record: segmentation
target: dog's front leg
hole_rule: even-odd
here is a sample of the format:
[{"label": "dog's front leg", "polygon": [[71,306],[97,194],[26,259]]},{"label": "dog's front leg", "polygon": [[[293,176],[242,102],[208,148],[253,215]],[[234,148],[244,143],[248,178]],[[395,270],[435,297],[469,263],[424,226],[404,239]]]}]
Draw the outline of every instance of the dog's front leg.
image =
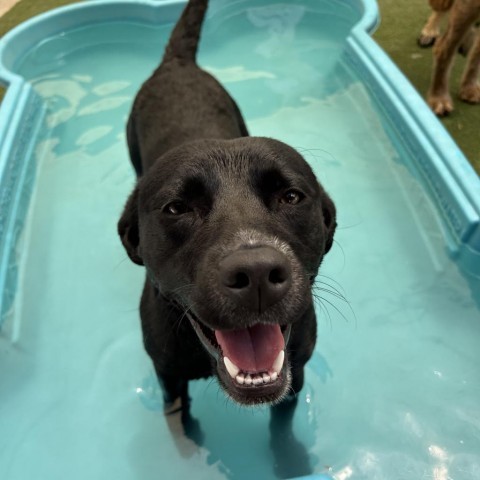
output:
[{"label": "dog's front leg", "polygon": [[183,451],[185,447],[182,443],[181,439],[183,435],[188,439],[198,446],[202,446],[204,442],[204,435],[199,421],[191,415],[190,408],[190,398],[188,394],[188,381],[180,378],[162,374],[157,371],[157,375],[163,396],[164,404],[164,413],[170,430],[176,439],[179,449]]},{"label": "dog's front leg", "polygon": [[472,47],[469,54],[468,61],[462,80],[459,93],[460,98],[464,101],[468,103],[476,104],[480,103],[480,86],[479,82],[480,66],[480,34],[477,33],[474,45]]},{"label": "dog's front leg", "polygon": [[174,421],[174,416],[180,418],[185,435],[199,445],[203,443],[203,434],[197,420],[190,415],[190,398],[188,392],[188,385],[189,379],[206,377],[210,370],[210,364],[207,356],[200,345],[196,348],[191,347],[198,341],[188,321],[184,321],[186,316],[177,306],[173,305],[162,296],[156,287],[147,280],[143,291],[140,309],[144,346],[153,363],[162,392],[164,404],[164,412],[170,421]]},{"label": "dog's front leg", "polygon": [[188,393],[188,381],[177,377],[163,374],[156,368],[157,377],[161,388],[164,404],[164,413],[167,415],[178,412],[180,410],[189,408],[190,400]]},{"label": "dog's front leg", "polygon": [[315,311],[312,305],[305,313],[298,323],[293,325],[291,331],[288,343],[288,355],[291,377],[290,394],[295,395],[299,393],[303,387],[304,383],[304,367],[311,357],[315,348],[317,331],[317,324]]},{"label": "dog's front leg", "polygon": [[145,282],[140,305],[140,314],[144,346],[153,363],[162,392],[164,403],[164,410],[166,414],[180,410],[182,405],[187,406],[189,402],[188,393],[188,377],[181,373],[188,370],[188,366],[183,365],[185,356],[182,350],[182,334],[185,327],[182,321],[182,312],[165,298],[151,281],[147,278]]},{"label": "dog's front leg", "polygon": [[452,6],[454,0],[429,0],[430,7],[432,8],[432,12],[427,22],[423,28],[420,36],[418,40],[419,47],[428,47],[432,46],[440,35],[440,30],[441,22]]},{"label": "dog's front leg", "polygon": [[470,8],[470,2],[456,2],[452,9],[447,30],[435,45],[434,52],[435,59],[431,85],[427,97],[427,102],[435,113],[441,116],[446,115],[453,110],[453,103],[449,91],[449,78],[455,53],[458,49],[465,35],[477,18],[479,13],[478,8]]},{"label": "dog's front leg", "polygon": [[291,379],[290,391],[280,403],[271,407],[270,430],[271,437],[270,442],[275,459],[275,474],[281,478],[288,478],[307,475],[313,473],[306,447],[295,436],[293,432],[293,418],[298,401],[298,395],[304,384],[304,369],[314,350],[316,337],[316,319],[313,305],[306,313],[298,325],[293,327],[289,342],[289,359]]},{"label": "dog's front leg", "polygon": [[447,12],[441,12],[433,11],[430,16],[422,30],[420,35],[417,41],[419,46],[423,48],[431,47],[435,43],[437,39],[440,35],[440,26],[443,19]]},{"label": "dog's front leg", "polygon": [[270,432],[270,444],[274,455],[275,461],[274,469],[276,474],[279,478],[290,478],[308,475],[312,473],[312,469],[306,447],[295,436],[293,432],[293,418],[298,400],[297,395],[290,395],[279,404],[271,407]]},{"label": "dog's front leg", "polygon": [[293,432],[293,418],[298,401],[298,394],[303,387],[304,379],[304,365],[299,365],[291,364],[291,370],[292,380],[290,392],[280,403],[271,407],[270,430],[270,443],[275,460],[274,470],[276,475],[280,478],[289,478],[303,476],[311,474],[312,470],[305,445],[296,438]]},{"label": "dog's front leg", "polygon": [[203,432],[197,419],[192,416],[190,410],[190,398],[188,394],[188,381],[180,378],[163,374],[157,371],[157,375],[163,396],[164,404],[164,413],[168,418],[169,422],[174,421],[173,417],[180,415],[180,420],[185,436],[191,440],[196,444],[200,446],[203,444],[204,436]]}]

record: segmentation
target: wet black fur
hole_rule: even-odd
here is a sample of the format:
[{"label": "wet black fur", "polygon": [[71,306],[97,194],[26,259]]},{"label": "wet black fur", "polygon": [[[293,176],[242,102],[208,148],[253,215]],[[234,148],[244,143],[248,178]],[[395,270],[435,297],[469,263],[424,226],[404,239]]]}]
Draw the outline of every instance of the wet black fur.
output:
[{"label": "wet black fur", "polygon": [[[336,224],[334,204],[318,182],[309,166],[295,150],[280,142],[271,139],[250,137],[239,109],[234,101],[217,80],[196,65],[195,56],[202,21],[207,5],[207,0],[191,0],[174,30],[161,64],[141,88],[135,100],[127,126],[127,136],[130,155],[138,177],[137,185],[128,200],[118,226],[119,235],[132,261],[146,267],[147,274],[140,309],[145,348],[152,360],[163,388],[166,405],[171,406],[180,398],[184,407],[188,404],[187,381],[217,374],[216,361],[202,346],[184,311],[197,317],[211,328],[243,328],[258,321],[292,324],[292,334],[287,348],[292,377],[292,390],[295,394],[302,388],[304,366],[313,351],[316,335],[316,323],[310,287],[325,254],[331,247]],[[301,267],[298,275],[302,284],[298,298],[286,298],[283,304],[257,316],[224,302],[211,284],[215,276],[215,256],[235,244],[235,236],[241,230],[254,230],[269,238],[276,237],[288,245]],[[291,187],[303,191],[304,199],[296,205],[281,204],[278,198]],[[170,215],[166,206],[173,201],[178,201],[190,209],[182,215]]]}]

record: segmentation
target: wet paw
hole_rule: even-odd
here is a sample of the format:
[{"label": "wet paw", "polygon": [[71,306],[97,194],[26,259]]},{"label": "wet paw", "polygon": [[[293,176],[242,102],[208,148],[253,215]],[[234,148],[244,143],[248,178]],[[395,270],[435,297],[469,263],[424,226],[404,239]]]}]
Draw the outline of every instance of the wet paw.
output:
[{"label": "wet paw", "polygon": [[167,416],[175,414],[181,412],[184,407],[181,397],[179,397],[174,400],[170,401],[164,401],[164,414]]},{"label": "wet paw", "polygon": [[182,414],[182,423],[184,431],[186,437],[193,441],[197,446],[202,446],[204,443],[205,436],[201,428],[200,422],[195,418],[191,416],[189,412]]},{"label": "wet paw", "polygon": [[453,103],[451,98],[449,94],[443,95],[436,95],[428,94],[427,102],[433,111],[437,116],[445,116],[449,114],[453,111]]},{"label": "wet paw", "polygon": [[313,473],[309,458],[308,451],[304,445],[293,437],[293,434],[279,439],[271,439],[271,445],[274,455],[274,472],[278,478],[285,479],[300,477],[309,476]]},{"label": "wet paw", "polygon": [[477,84],[462,86],[459,93],[459,96],[462,101],[472,104],[476,104],[480,103],[480,84]]}]

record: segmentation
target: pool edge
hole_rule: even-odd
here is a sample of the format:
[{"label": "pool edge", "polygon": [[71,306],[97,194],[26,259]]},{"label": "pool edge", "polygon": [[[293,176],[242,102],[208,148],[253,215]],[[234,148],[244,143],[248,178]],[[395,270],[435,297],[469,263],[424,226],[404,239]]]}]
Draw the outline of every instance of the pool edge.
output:
[{"label": "pool edge", "polygon": [[[449,253],[457,262],[463,272],[476,278],[480,278],[480,178],[450,135],[413,86],[394,63],[369,34],[376,27],[371,22],[361,22],[353,28],[347,40],[345,59],[348,64],[355,66],[355,70],[384,111],[386,117],[394,122],[394,128],[415,160],[422,179],[446,227],[444,238]],[[375,0],[362,0],[367,3],[376,3]]]},{"label": "pool edge", "polygon": [[39,137],[45,114],[45,106],[40,97],[29,84],[22,82],[14,82],[7,91],[2,103],[12,109],[13,114],[8,117],[9,123],[3,123],[3,118],[0,111],[0,143],[2,147],[0,151],[0,328],[6,316],[13,307],[18,275],[18,247],[29,205],[32,191],[31,187],[35,178],[34,148],[36,144],[33,140]]}]

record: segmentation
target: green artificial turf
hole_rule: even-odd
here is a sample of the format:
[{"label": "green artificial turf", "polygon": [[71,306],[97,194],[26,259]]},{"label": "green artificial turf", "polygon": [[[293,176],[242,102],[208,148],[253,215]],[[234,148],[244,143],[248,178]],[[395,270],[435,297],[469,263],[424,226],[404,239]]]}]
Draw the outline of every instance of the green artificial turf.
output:
[{"label": "green artificial turf", "polygon": [[[378,0],[382,19],[380,26],[373,37],[389,55],[422,96],[425,97],[430,80],[432,67],[432,49],[423,49],[417,46],[417,38],[430,12],[427,0]],[[469,105],[458,100],[457,95],[461,75],[466,61],[461,55],[457,55],[451,77],[451,93],[455,103],[455,110],[451,115],[441,120],[445,126],[478,173],[480,174],[480,105]]]},{"label": "green artificial turf", "polygon": [[[374,37],[375,39],[399,67],[423,97],[428,88],[432,65],[432,54],[431,49],[422,49],[417,46],[416,40],[421,29],[429,14],[428,0],[378,0],[382,21]],[[448,117],[441,120],[478,173],[480,173],[480,140],[479,136],[480,118],[480,106],[467,105],[456,99],[455,106],[455,111]],[[15,26],[29,18],[52,8],[73,3],[78,0],[22,0],[0,19],[0,36]],[[462,70],[465,64],[465,59],[457,55],[451,79],[451,91],[454,98],[457,91]]]},{"label": "green artificial turf", "polygon": [[80,0],[22,0],[2,17],[0,17],[0,36],[2,36],[8,31],[24,21],[39,14],[52,9],[58,7],[78,2]]}]

